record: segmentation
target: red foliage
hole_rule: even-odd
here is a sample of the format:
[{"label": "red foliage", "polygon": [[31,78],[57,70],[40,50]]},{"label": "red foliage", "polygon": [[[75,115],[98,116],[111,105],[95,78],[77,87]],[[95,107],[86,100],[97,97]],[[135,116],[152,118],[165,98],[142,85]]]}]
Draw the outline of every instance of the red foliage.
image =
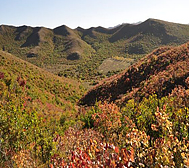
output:
[{"label": "red foliage", "polygon": [[[140,98],[144,97],[148,97],[150,95],[155,92],[159,98],[168,95],[176,86],[180,85],[184,86],[188,86],[188,80],[187,78],[189,74],[189,65],[188,67],[189,59],[189,43],[184,44],[178,47],[171,48],[167,47],[158,49],[153,52],[142,59],[134,65],[120,74],[109,78],[105,80],[93,88],[85,95],[81,98],[80,103],[81,105],[85,104],[89,105],[93,105],[96,101],[111,101],[109,102],[115,101],[121,97],[120,95],[125,95],[125,100],[122,97],[121,103],[127,100],[134,96],[139,96]],[[133,92],[136,88],[138,92]]]},{"label": "red foliage", "polygon": [[24,87],[26,84],[26,80],[20,78],[22,77],[18,76],[17,78],[17,82],[18,82],[20,86]]},{"label": "red foliage", "polygon": [[0,72],[0,79],[3,79],[4,77],[4,73],[2,72]]},{"label": "red foliage", "polygon": [[26,85],[26,80],[21,80],[23,81],[20,81],[19,85],[23,87]]}]

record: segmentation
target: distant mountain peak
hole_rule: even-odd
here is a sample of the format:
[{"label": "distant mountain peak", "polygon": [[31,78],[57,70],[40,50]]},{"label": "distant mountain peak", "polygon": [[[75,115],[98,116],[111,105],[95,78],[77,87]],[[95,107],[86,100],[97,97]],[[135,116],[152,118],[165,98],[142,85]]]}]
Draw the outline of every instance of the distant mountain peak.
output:
[{"label": "distant mountain peak", "polygon": [[72,32],[72,29],[71,29],[65,25],[64,25],[57,27],[54,29],[53,30],[55,34],[65,36],[70,35],[74,32]]}]

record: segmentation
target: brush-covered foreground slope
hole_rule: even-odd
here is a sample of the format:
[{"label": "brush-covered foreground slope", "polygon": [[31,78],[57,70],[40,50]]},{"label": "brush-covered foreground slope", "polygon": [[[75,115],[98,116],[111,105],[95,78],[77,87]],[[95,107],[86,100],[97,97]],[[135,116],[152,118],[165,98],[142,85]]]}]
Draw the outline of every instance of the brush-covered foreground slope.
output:
[{"label": "brush-covered foreground slope", "polygon": [[37,67],[10,54],[2,51],[0,51],[0,75],[1,73],[0,82],[0,103],[10,100],[18,101],[25,101],[29,108],[34,108],[40,115],[48,117],[53,116],[57,116],[58,119],[63,114],[67,114],[71,115],[75,110],[75,104],[77,100],[81,97],[82,88],[78,82],[64,78],[61,78],[50,73]]},{"label": "brush-covered foreground slope", "polygon": [[112,71],[126,67],[139,58],[150,52],[154,49],[163,45],[176,45],[186,43],[189,39],[189,25],[177,24],[154,19],[149,19],[137,25],[133,24],[124,24],[112,29],[108,29],[101,27],[94,27],[86,29],[79,27],[75,29],[71,29],[65,25],[52,29],[41,27],[34,27],[24,26],[18,27],[2,25],[0,27],[0,49],[4,50],[45,69],[61,76],[78,77],[82,79],[95,79],[96,76],[102,77],[109,72],[99,70],[99,66],[104,70],[103,63],[106,59],[118,56],[119,57],[130,58],[125,62],[125,66],[115,66]]},{"label": "brush-covered foreground slope", "polygon": [[[153,95],[146,99],[137,102],[133,99],[127,103],[121,108],[112,103],[98,103],[93,107],[81,108],[78,110],[77,117],[71,113],[64,114],[69,111],[74,111],[74,103],[80,93],[78,83],[72,84],[71,80],[61,79],[41,69],[4,52],[0,52],[0,143],[1,147],[0,154],[0,167],[74,167],[189,167],[189,143],[188,138],[189,132],[188,107],[189,97],[186,91],[187,86],[179,87],[175,89],[173,97],[169,96],[157,99],[157,95]],[[150,64],[153,59],[157,64],[162,63],[162,68],[167,65],[161,62],[167,58],[169,64],[175,64],[174,68],[177,68],[177,62],[183,62],[182,66],[185,71],[184,61],[187,62],[188,50],[188,43],[176,49],[165,48],[154,51],[154,56],[148,56],[150,62],[143,61]],[[182,77],[184,73],[178,68],[179,72],[175,69],[174,80]],[[137,65],[133,66],[130,70],[141,67],[144,64],[141,62]],[[172,51],[173,59],[170,58],[169,51]],[[132,72],[137,74],[137,71],[141,72],[140,69]],[[159,89],[163,89],[161,85],[158,85]],[[67,116],[71,114],[69,122]],[[59,113],[64,113],[58,118]],[[65,107],[62,112],[61,107]],[[188,77],[186,83],[188,84]]]},{"label": "brush-covered foreground slope", "polygon": [[65,130],[76,122],[77,108],[76,103],[81,96],[82,92],[82,88],[78,82],[73,80],[58,77],[40,68],[18,58],[6,52],[0,51],[0,144],[1,148],[0,153],[0,167],[48,167],[46,163],[50,161],[51,157],[56,150],[54,138],[59,134],[59,135],[63,134]]},{"label": "brush-covered foreground slope", "polygon": [[131,98],[136,97],[140,99],[143,97],[147,97],[155,92],[159,98],[167,95],[172,92],[173,89],[179,85],[183,86],[188,92],[189,80],[189,43],[187,43],[177,47],[165,47],[154,50],[154,51],[140,60],[139,62],[127,69],[122,73],[118,75],[113,76],[103,81],[88,92],[80,101],[81,104],[85,104],[90,105],[94,104],[96,101],[103,101],[107,100],[111,102],[112,101],[122,103]]}]

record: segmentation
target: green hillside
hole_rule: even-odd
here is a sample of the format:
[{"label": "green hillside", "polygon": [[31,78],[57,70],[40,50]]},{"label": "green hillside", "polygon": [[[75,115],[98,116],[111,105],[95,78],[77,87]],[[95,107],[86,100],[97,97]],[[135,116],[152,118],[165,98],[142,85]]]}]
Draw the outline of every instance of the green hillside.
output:
[{"label": "green hillside", "polygon": [[154,19],[149,19],[137,25],[131,24],[124,24],[112,29],[108,29],[101,27],[92,27],[88,29],[84,29],[80,27],[72,29],[64,25],[58,27],[54,29],[50,29],[42,27],[34,27],[24,26],[18,27],[2,25],[0,27],[0,49],[4,50],[45,69],[60,76],[84,79],[97,80],[105,75],[111,74],[113,71],[122,70],[129,62],[119,68],[119,66],[117,66],[105,74],[102,74],[99,70],[99,66],[103,66],[103,61],[116,56],[137,60],[158,47],[166,45],[174,45],[182,44],[189,41],[189,25],[177,24]]},{"label": "green hillside", "polygon": [[[1,101],[6,100],[7,92],[13,92],[15,99],[23,98],[24,95],[30,99],[28,103],[35,107],[38,112],[42,115],[55,115],[59,118],[61,114],[66,112],[69,113],[73,113],[75,110],[75,104],[81,95],[82,93],[82,86],[76,81],[69,79],[61,78],[50,73],[18,58],[6,52],[0,51],[0,71],[2,75],[3,73],[3,78],[1,82]],[[23,90],[20,87],[20,85],[24,85]],[[18,94],[16,89],[14,88],[18,89]]]}]

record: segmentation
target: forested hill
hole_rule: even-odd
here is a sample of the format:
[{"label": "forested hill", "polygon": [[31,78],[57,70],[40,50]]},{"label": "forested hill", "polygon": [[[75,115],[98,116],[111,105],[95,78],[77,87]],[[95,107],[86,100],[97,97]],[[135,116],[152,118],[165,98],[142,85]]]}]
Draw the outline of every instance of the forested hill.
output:
[{"label": "forested hill", "polygon": [[163,47],[155,50],[151,53],[146,56],[134,65],[125,70],[123,73],[113,76],[103,81],[92,89],[80,100],[80,104],[84,105],[93,105],[97,101],[101,100],[102,101],[106,100],[111,102],[112,101],[122,103],[134,97],[138,97],[140,99],[143,97],[147,97],[155,92],[159,97],[159,98],[167,95],[171,93],[174,88],[180,85],[188,92],[189,82],[189,43],[187,43],[177,47]]}]

